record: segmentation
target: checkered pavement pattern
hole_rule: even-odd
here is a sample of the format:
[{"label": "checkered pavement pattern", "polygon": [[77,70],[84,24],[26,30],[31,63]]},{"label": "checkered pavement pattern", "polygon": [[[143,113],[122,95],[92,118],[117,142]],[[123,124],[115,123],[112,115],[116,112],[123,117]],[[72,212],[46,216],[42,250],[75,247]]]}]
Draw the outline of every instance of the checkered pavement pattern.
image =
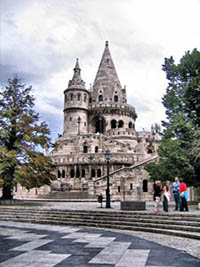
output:
[{"label": "checkered pavement pattern", "polygon": [[66,226],[44,225],[8,222],[0,222],[0,266],[19,267],[29,266],[30,267],[47,267],[59,266],[82,267],[142,267],[153,267],[160,266],[164,267],[181,266],[200,266],[200,262],[188,255],[184,255],[187,259],[184,263],[186,265],[180,265],[184,262],[178,262],[177,259],[181,259],[181,252],[132,236],[119,233],[87,228],[83,228]]}]

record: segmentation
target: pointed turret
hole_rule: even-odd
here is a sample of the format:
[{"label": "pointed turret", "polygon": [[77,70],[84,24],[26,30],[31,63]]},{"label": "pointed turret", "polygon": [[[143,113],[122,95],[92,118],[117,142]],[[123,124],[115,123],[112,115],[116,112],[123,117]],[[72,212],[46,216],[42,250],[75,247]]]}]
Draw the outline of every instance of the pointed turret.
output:
[{"label": "pointed turret", "polygon": [[108,41],[106,41],[104,50],[98,70],[96,76],[93,86],[93,101],[98,102],[123,102],[126,97],[123,92],[122,89],[116,70],[113,62],[109,48]]},{"label": "pointed turret", "polygon": [[73,70],[74,70],[74,74],[73,75],[72,80],[69,81],[68,88],[72,88],[79,89],[77,88],[85,89],[85,83],[81,78],[81,70],[79,64],[78,58],[77,57],[75,66]]},{"label": "pointed turret", "polygon": [[100,64],[98,69],[94,83],[94,87],[99,85],[101,83],[105,84],[105,86],[109,86],[111,84],[109,83],[114,83],[121,87],[121,85],[112,59],[109,48],[108,41],[106,41],[105,46],[105,47]]}]

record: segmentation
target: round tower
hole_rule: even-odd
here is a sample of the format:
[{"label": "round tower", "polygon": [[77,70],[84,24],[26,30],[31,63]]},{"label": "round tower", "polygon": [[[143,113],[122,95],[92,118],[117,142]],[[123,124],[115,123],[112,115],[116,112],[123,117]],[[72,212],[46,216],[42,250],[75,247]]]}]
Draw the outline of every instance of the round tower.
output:
[{"label": "round tower", "polygon": [[64,125],[63,136],[65,137],[69,135],[86,134],[88,133],[88,112],[89,94],[88,89],[87,91],[85,87],[85,83],[81,78],[81,69],[80,69],[78,60],[77,58],[76,62],[73,75],[72,80],[70,80],[68,84],[68,88],[64,91]]},{"label": "round tower", "polygon": [[137,116],[135,108],[127,103],[126,88],[122,88],[113,62],[109,48],[108,41],[106,41],[105,47],[100,63],[95,79],[91,92],[91,103],[89,103],[89,132],[99,132],[112,138],[126,141],[133,144],[133,147],[137,142],[137,137],[135,127],[135,123]]}]

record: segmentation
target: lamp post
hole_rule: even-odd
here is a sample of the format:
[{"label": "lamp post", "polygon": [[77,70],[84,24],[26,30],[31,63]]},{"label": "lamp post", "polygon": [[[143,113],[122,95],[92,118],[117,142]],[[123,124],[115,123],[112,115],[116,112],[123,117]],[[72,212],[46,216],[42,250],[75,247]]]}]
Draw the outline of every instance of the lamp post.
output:
[{"label": "lamp post", "polygon": [[106,150],[105,153],[105,158],[107,162],[107,181],[106,196],[106,208],[111,208],[110,199],[110,189],[109,174],[109,163],[111,155],[111,154],[110,150]]},{"label": "lamp post", "polygon": [[78,135],[80,135],[80,128],[81,118],[79,116],[77,120],[78,124]]}]

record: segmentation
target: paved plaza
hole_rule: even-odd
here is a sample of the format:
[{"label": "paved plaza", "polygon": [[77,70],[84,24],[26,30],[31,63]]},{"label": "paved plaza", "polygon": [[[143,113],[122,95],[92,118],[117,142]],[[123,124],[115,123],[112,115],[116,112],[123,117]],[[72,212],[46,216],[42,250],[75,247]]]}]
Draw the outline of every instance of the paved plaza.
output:
[{"label": "paved plaza", "polygon": [[60,266],[81,267],[133,267],[135,266],[140,267],[144,266],[149,267],[163,266],[173,267],[171,266],[191,267],[200,266],[200,260],[184,252],[143,239],[135,236],[117,232],[87,228],[64,226],[34,224],[0,221],[0,266],[20,267],[27,266],[31,267],[35,266],[40,267]]}]

